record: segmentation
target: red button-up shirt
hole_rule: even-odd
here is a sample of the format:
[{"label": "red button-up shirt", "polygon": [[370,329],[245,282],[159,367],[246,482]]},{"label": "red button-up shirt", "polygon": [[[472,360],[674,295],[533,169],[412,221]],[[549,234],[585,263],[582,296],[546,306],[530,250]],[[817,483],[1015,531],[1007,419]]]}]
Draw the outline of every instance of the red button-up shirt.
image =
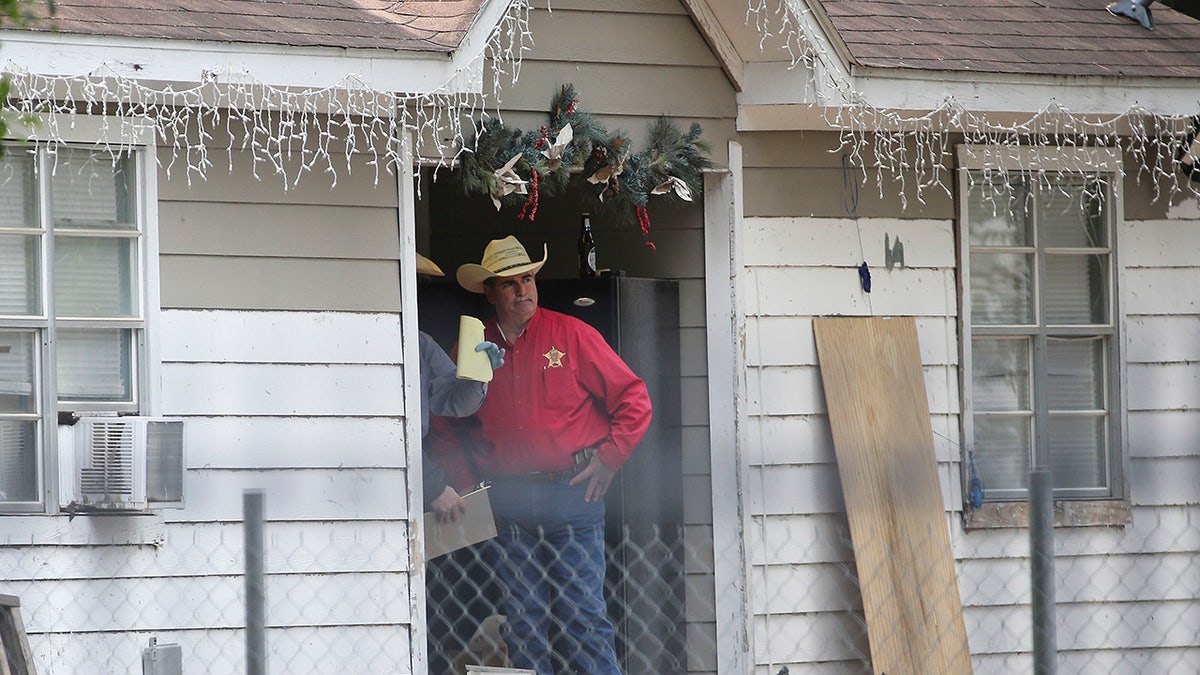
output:
[{"label": "red button-up shirt", "polygon": [[486,397],[476,415],[489,446],[476,458],[482,472],[492,475],[511,475],[537,471],[560,471],[572,465],[571,454],[586,447],[597,446],[600,459],[615,471],[625,462],[645,434],[653,412],[644,380],[635,375],[595,329],[579,319],[539,307],[523,333],[510,342],[504,338],[494,319],[485,324],[485,338],[506,348],[505,364],[495,372]]}]

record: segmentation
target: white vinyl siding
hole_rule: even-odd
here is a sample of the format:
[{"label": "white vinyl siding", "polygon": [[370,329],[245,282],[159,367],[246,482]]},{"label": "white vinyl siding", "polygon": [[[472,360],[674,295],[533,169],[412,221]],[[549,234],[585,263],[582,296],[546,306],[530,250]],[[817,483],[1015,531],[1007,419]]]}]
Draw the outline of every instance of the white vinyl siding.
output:
[{"label": "white vinyl siding", "polygon": [[[785,663],[791,672],[862,673],[869,648],[854,557],[812,327],[812,319],[823,316],[910,316],[916,319],[941,495],[947,513],[958,510],[963,500],[958,481],[958,412],[953,221],[949,219],[804,217],[747,217],[743,222],[745,304],[746,480],[749,525],[744,532],[753,623],[755,674],[775,675]],[[885,238],[904,243],[906,266],[887,269],[883,244]],[[862,292],[857,268],[865,259],[872,273],[873,286],[870,294]]]},{"label": "white vinyl siding", "polygon": [[[1023,500],[1028,472],[1034,466],[1051,468],[1058,498],[1105,499],[1122,497],[1121,425],[1115,235],[1118,223],[1119,185],[1114,156],[1088,152],[1079,157],[988,157],[983,149],[961,150],[959,228],[963,295],[961,314],[965,448],[973,455],[973,467],[983,484],[986,500]],[[1059,171],[1097,157],[1086,173]]]}]

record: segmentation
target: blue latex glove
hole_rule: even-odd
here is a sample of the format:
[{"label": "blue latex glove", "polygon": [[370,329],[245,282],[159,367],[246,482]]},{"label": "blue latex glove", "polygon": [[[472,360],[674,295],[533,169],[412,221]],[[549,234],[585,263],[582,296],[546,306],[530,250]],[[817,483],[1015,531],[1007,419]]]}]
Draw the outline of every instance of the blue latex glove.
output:
[{"label": "blue latex glove", "polygon": [[505,350],[494,343],[490,341],[484,341],[475,347],[475,352],[486,351],[490,361],[492,369],[494,370],[500,367],[504,364],[504,358]]}]

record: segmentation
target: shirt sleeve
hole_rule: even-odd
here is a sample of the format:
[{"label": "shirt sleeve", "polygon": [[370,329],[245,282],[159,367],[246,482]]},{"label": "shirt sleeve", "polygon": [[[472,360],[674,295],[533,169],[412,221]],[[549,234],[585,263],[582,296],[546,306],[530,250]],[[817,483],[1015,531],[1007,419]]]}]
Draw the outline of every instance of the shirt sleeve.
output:
[{"label": "shirt sleeve", "polygon": [[487,383],[470,380],[459,380],[456,375],[456,365],[433,339],[421,332],[421,363],[423,379],[428,375],[428,413],[435,415],[449,417],[463,417],[473,414],[483,402],[487,389]]},{"label": "shirt sleeve", "polygon": [[423,505],[425,511],[429,511],[432,503],[445,489],[447,485],[445,470],[432,458],[432,453],[426,449],[423,451],[422,466]]},{"label": "shirt sleeve", "polygon": [[425,440],[427,459],[442,469],[440,477],[444,482],[438,486],[438,495],[447,484],[462,493],[467,491],[482,478],[477,472],[473,458],[476,453],[482,451],[483,438],[479,432],[479,422],[472,417],[458,418],[433,417],[430,421],[429,432]]},{"label": "shirt sleeve", "polygon": [[582,386],[597,400],[601,401],[610,420],[608,435],[598,443],[598,453],[601,460],[611,469],[619,469],[629,458],[646,433],[652,417],[652,407],[646,385],[612,349],[599,333],[585,324],[578,332],[578,353],[586,353],[592,356],[579,371]]}]

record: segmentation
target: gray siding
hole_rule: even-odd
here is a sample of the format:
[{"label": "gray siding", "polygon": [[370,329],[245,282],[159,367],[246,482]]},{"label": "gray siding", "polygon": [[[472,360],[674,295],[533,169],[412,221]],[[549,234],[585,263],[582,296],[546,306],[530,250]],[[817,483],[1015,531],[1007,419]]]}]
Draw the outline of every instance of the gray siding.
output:
[{"label": "gray siding", "polygon": [[352,173],[307,175],[300,188],[283,184],[248,152],[236,150],[207,168],[206,176],[170,170],[170,150],[162,149],[158,191],[162,312],[150,335],[160,357],[161,414],[185,418],[187,508],[144,516],[76,518],[48,533],[60,516],[28,517],[18,523],[39,535],[1,550],[12,592],[19,594],[39,671],[104,674],[131,671],[150,637],[182,646],[187,672],[238,672],[245,664],[242,494],[247,487],[264,489],[267,519],[266,565],[273,668],[278,672],[412,672],[413,601],[403,380],[405,363],[400,343],[399,243],[396,182],[384,173],[378,181],[366,155],[354,156]]},{"label": "gray siding", "polygon": [[[328,311],[400,311],[397,179],[386,173],[376,174],[367,155],[354,155],[351,170],[336,176],[326,173],[306,174],[299,186],[289,186],[260,165],[254,175],[254,156],[248,151],[236,150],[228,167],[221,161],[202,177],[160,176],[160,203],[162,304],[164,308],[211,309],[282,309]],[[164,165],[170,162],[169,149],[159,151]]]}]

